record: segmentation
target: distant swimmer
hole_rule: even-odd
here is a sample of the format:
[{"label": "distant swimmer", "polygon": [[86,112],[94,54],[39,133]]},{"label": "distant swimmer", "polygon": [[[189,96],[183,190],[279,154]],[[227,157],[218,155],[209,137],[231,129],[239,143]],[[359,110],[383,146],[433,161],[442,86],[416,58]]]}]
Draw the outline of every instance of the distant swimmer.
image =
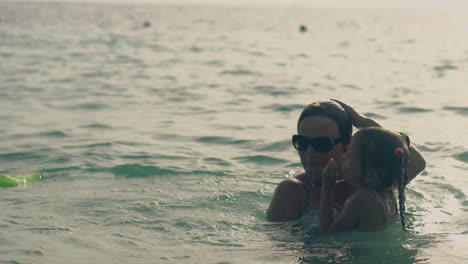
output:
[{"label": "distant swimmer", "polygon": [[307,31],[307,27],[304,25],[300,25],[299,30],[301,33],[305,33]]},{"label": "distant swimmer", "polygon": [[143,26],[146,27],[151,27],[151,22],[149,21],[144,21]]}]

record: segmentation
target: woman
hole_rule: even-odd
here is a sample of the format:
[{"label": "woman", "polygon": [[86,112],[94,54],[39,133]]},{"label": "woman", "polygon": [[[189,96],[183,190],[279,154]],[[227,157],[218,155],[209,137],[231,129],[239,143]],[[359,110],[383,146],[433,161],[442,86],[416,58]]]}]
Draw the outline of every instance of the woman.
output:
[{"label": "woman", "polygon": [[[346,152],[352,135],[352,127],[360,128],[371,127],[381,127],[378,123],[356,112],[353,108],[338,100],[332,101],[319,101],[306,106],[300,115],[297,126],[297,135],[293,135],[293,146],[297,149],[305,172],[285,180],[277,186],[267,212],[267,220],[274,222],[297,220],[303,216],[319,216],[320,204],[322,171],[330,159],[335,159],[337,167],[337,182],[332,191],[332,202],[335,208],[341,208],[346,200],[354,191],[352,186],[343,181],[341,155]],[[409,150],[408,173],[408,183],[425,168],[425,161],[422,155],[412,144]]]}]

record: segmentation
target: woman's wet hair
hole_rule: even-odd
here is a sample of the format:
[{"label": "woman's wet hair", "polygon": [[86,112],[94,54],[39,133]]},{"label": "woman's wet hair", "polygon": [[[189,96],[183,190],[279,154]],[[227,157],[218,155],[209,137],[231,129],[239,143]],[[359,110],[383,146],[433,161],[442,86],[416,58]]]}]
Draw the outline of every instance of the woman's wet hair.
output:
[{"label": "woman's wet hair", "polygon": [[337,125],[340,135],[343,139],[343,146],[349,143],[351,139],[352,133],[352,124],[349,116],[345,109],[337,103],[332,101],[316,101],[306,106],[303,110],[298,120],[297,128],[302,121],[302,120],[308,117],[320,116],[332,119]]},{"label": "woman's wet hair", "polygon": [[409,153],[409,147],[406,142],[399,134],[380,128],[367,128],[359,130],[354,136],[354,139],[361,162],[361,172],[364,176],[367,171],[374,170],[382,177],[382,182],[377,191],[383,191],[390,188],[396,181],[398,184],[398,189],[399,211],[402,226],[404,230],[406,225],[405,218],[405,195],[404,191],[408,180],[407,170]]}]

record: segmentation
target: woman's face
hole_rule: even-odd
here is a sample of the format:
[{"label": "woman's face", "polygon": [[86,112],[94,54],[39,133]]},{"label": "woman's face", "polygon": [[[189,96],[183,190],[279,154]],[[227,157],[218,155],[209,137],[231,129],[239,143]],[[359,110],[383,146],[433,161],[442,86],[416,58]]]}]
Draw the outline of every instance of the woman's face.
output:
[{"label": "woman's face", "polygon": [[[298,151],[302,164],[306,173],[310,176],[314,178],[316,182],[321,183],[322,173],[323,168],[327,165],[328,161],[333,158],[337,164],[338,168],[338,173],[337,178],[342,179],[341,173],[342,169],[341,156],[344,150],[342,143],[334,144],[332,150],[326,153],[318,152],[309,144],[307,151]],[[318,137],[329,137],[334,139],[341,138],[336,122],[332,119],[321,116],[310,116],[312,117],[307,117],[302,120],[298,127],[298,134],[311,139]]]}]

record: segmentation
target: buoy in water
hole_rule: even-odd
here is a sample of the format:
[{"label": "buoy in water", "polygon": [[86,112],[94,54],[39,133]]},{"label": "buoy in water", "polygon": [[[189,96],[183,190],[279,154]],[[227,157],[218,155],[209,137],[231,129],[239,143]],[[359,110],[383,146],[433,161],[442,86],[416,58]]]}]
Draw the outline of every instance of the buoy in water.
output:
[{"label": "buoy in water", "polygon": [[305,33],[307,31],[307,27],[304,25],[300,25],[299,30],[301,33]]},{"label": "buoy in water", "polygon": [[12,176],[8,175],[0,174],[0,187],[14,187],[18,186],[23,185],[30,182],[39,181],[44,177],[41,173],[35,173],[35,174],[24,176]]},{"label": "buoy in water", "polygon": [[149,21],[144,21],[143,26],[146,27],[151,27],[151,22]]}]

